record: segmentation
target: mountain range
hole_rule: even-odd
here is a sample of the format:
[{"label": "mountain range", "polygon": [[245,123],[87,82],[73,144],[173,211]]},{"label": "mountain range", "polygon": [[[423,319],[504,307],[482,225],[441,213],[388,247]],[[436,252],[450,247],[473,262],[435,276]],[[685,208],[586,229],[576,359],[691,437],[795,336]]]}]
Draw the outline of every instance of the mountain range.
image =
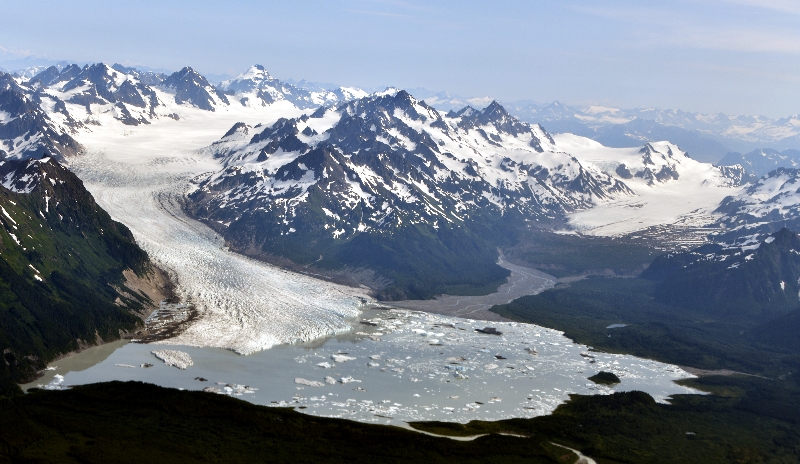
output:
[{"label": "mountain range", "polygon": [[[645,108],[624,109],[599,105],[566,105],[557,101],[547,104],[541,104],[526,100],[502,102],[509,112],[523,121],[540,124],[552,133],[571,133],[591,138],[611,147],[626,147],[639,146],[645,142],[669,140],[688,152],[695,158],[701,161],[724,165],[729,163],[721,161],[724,156],[733,151],[748,152],[763,148],[780,150],[800,149],[800,117],[794,115],[782,118],[772,118],[761,115],[754,116],[744,115],[706,114],[675,109]],[[466,98],[443,92],[437,92],[419,88],[414,90],[414,94],[436,108],[442,110],[457,109],[467,105],[482,106],[493,100],[487,97]]]},{"label": "mountain range", "polygon": [[[567,214],[639,195],[671,184],[686,184],[686,189],[729,188],[740,185],[745,178],[741,167],[716,167],[691,159],[676,146],[668,143],[646,143],[641,149],[604,152],[601,146],[575,152],[570,139],[561,144],[540,126],[520,122],[495,101],[480,111],[469,107],[443,114],[402,90],[392,89],[335,106],[324,107],[298,118],[281,119],[271,126],[235,124],[222,138],[204,150],[221,161],[224,168],[197,180],[197,189],[189,195],[191,214],[216,228],[236,250],[256,256],[288,258],[296,263],[327,268],[367,268],[377,272],[386,285],[381,294],[387,298],[427,297],[444,291],[436,276],[446,275],[463,279],[467,269],[496,270],[494,250],[529,226],[550,227],[563,223]],[[468,245],[473,263],[466,267],[465,258],[454,251]],[[481,282],[488,284],[500,274],[490,273]],[[606,160],[593,159],[597,153],[605,153]]]},{"label": "mountain range", "polygon": [[[52,66],[27,79],[1,74],[6,89],[0,102],[0,130],[6,159],[24,159],[48,153],[60,161],[83,150],[75,137],[105,123],[133,127],[215,113],[236,114],[263,109],[288,115],[268,124],[237,123],[203,152],[219,161],[222,168],[199,179],[186,207],[192,215],[217,229],[236,250],[268,260],[344,272],[357,283],[368,284],[387,298],[427,298],[437,293],[467,291],[458,281],[482,288],[502,282],[507,272],[495,265],[496,248],[510,242],[527,227],[584,229],[617,214],[622,224],[650,208],[674,211],[672,218],[655,217],[653,225],[704,208],[712,210],[727,234],[717,237],[737,241],[746,232],[730,225],[758,222],[732,206],[761,202],[754,176],[771,167],[794,162],[793,152],[780,153],[764,150],[743,155],[727,154],[730,165],[711,166],[678,144],[636,136],[622,126],[656,134],[665,129],[678,137],[694,119],[706,131],[727,121],[674,111],[646,110],[627,112],[600,107],[580,110],[556,103],[540,108],[517,106],[515,112],[590,128],[605,145],[579,134],[552,134],[542,125],[523,122],[495,100],[478,109],[470,105],[444,113],[404,90],[390,89],[370,94],[353,88],[304,88],[277,80],[260,64],[215,86],[189,66],[171,74],[101,64]],[[467,258],[457,251],[463,246],[473,250]],[[782,220],[799,216],[790,208]],[[671,205],[659,206],[669,191]],[[398,262],[417,263],[399,271]],[[443,275],[453,276],[448,282],[436,280]],[[737,124],[750,120],[727,118]],[[749,183],[749,190],[742,192],[739,186]]]},{"label": "mountain range", "polygon": [[[525,122],[540,124],[552,133],[567,132],[592,138],[607,146],[620,147],[640,146],[645,142],[671,140],[700,161],[724,164],[721,159],[731,151],[748,152],[762,148],[779,150],[800,149],[800,118],[795,115],[782,118],[743,115],[707,114],[672,109],[646,108],[625,109],[596,105],[584,106],[563,104],[557,101],[547,104],[540,104],[527,100],[501,102],[510,114]],[[269,75],[262,65],[254,65],[244,73],[220,82],[206,81],[212,93],[243,94],[237,98],[241,104],[265,103],[285,99],[302,109],[312,109],[366,96],[369,92],[356,88],[289,80],[281,81]],[[445,92],[432,91],[422,88],[415,88],[408,91],[440,111],[458,110],[466,106],[485,107],[494,100],[488,97],[465,98]],[[68,68],[82,69],[93,65],[76,66],[62,61],[53,67],[35,66],[19,70],[13,74],[21,82],[32,82],[38,75],[43,82]],[[110,67],[148,86],[160,86],[170,75],[150,70],[143,71],[117,64]],[[210,108],[201,97],[196,104]]]}]

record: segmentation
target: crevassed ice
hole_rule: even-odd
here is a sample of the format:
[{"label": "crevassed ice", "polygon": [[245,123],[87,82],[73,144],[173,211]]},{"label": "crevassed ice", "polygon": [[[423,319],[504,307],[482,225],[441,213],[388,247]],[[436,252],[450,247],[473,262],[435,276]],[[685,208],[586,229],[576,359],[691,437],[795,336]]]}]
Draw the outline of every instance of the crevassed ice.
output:
[{"label": "crevassed ice", "polygon": [[357,316],[361,305],[370,298],[361,290],[332,284],[268,265],[225,250],[221,238],[206,226],[185,216],[180,205],[191,178],[203,170],[192,157],[154,158],[148,163],[117,163],[100,150],[73,159],[70,166],[79,176],[100,205],[117,220],[127,225],[132,231],[138,243],[158,265],[169,271],[177,281],[180,296],[195,305],[201,316],[180,335],[162,343],[227,348],[241,354],[248,354],[280,344],[308,340],[349,330],[350,326],[344,318]]}]

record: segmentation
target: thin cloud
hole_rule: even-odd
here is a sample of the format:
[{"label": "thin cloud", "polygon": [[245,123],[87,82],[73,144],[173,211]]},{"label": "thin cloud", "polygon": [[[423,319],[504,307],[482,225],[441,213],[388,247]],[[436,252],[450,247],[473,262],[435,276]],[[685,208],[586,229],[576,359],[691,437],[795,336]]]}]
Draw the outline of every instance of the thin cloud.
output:
[{"label": "thin cloud", "polygon": [[758,30],[746,30],[732,31],[728,30],[700,31],[685,31],[685,36],[677,38],[676,42],[690,47],[732,51],[800,54],[800,35]]},{"label": "thin cloud", "polygon": [[722,0],[728,3],[732,3],[747,6],[793,14],[796,15],[800,15],[800,3],[795,0]]},{"label": "thin cloud", "polygon": [[[609,8],[574,6],[575,11],[595,16],[629,23],[636,26],[628,29],[627,34],[635,36],[637,40],[631,42],[634,47],[673,46],[712,50],[721,50],[739,52],[761,52],[791,54],[800,54],[800,28],[782,28],[775,26],[767,28],[763,26],[756,28],[746,22],[733,19],[717,18],[716,22],[705,17],[676,10],[667,11],[661,9],[644,7],[630,8]],[[744,5],[760,6],[785,12],[792,8],[800,14],[800,2],[796,7],[780,0],[767,0],[765,6],[754,0],[723,0],[723,2],[713,2],[719,5],[734,3]]]}]

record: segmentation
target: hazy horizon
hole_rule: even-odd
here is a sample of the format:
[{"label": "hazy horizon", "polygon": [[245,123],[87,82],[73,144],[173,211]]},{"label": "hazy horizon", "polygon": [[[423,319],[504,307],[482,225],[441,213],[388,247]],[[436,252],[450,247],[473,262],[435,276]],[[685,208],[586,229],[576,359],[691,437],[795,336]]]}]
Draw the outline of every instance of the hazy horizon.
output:
[{"label": "hazy horizon", "polygon": [[176,70],[188,65],[209,76],[236,75],[257,62],[278,78],[322,82],[373,89],[388,86],[446,91],[467,98],[487,96],[505,101],[530,100],[546,104],[555,100],[574,105],[596,104],[624,108],[658,107],[706,113],[748,114],[781,117],[800,113],[800,95],[794,90],[800,77],[800,5],[790,1],[718,0],[689,1],[677,0],[641,5],[633,1],[503,2],[494,6],[478,2],[439,2],[433,5],[409,1],[349,0],[345,1],[265,4],[249,1],[224,3],[179,1],[163,4],[148,0],[137,4],[115,5],[89,1],[73,2],[70,6],[46,1],[31,5],[2,1],[8,22],[0,33],[0,63],[32,57],[75,62],[102,62]]}]

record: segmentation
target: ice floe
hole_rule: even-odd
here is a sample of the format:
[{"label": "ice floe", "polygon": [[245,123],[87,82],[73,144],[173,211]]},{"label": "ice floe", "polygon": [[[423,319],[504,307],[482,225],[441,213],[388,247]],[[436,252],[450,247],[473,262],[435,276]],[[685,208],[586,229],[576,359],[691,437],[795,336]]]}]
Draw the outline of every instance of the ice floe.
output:
[{"label": "ice floe", "polygon": [[[137,365],[151,356],[149,345],[129,344],[114,352],[107,360],[85,371],[68,373],[65,380],[53,383],[52,388],[115,379],[144,381],[172,387],[207,391],[236,396],[258,404],[300,408],[305,413],[329,417],[339,417],[368,422],[393,423],[423,420],[462,422],[548,415],[573,394],[610,394],[616,391],[642,390],[664,403],[672,394],[698,392],[672,382],[692,376],[676,366],[631,356],[599,352],[565,338],[562,332],[534,325],[508,322],[492,323],[502,336],[475,331],[486,326],[485,322],[404,310],[365,310],[361,316],[375,324],[367,328],[355,321],[358,332],[330,337],[322,341],[282,346],[243,357],[216,348],[181,347],[195,362],[188,373],[161,365],[148,369],[121,369],[114,364]],[[613,372],[622,382],[612,387],[595,384],[587,379],[602,370]],[[443,334],[440,345],[432,346],[417,330]],[[220,382],[210,387],[197,381],[198,377]],[[381,342],[369,338],[375,332],[383,333]],[[332,362],[333,356],[347,356],[346,362]],[[255,390],[247,385],[260,388],[259,394],[246,394]]]},{"label": "ice floe", "polygon": [[[182,351],[172,350],[154,350],[150,352],[157,358],[163,361],[166,366],[173,366],[183,370],[187,369],[189,366],[193,365],[192,359],[188,353]],[[124,366],[127,367],[135,367],[133,366]]]}]

